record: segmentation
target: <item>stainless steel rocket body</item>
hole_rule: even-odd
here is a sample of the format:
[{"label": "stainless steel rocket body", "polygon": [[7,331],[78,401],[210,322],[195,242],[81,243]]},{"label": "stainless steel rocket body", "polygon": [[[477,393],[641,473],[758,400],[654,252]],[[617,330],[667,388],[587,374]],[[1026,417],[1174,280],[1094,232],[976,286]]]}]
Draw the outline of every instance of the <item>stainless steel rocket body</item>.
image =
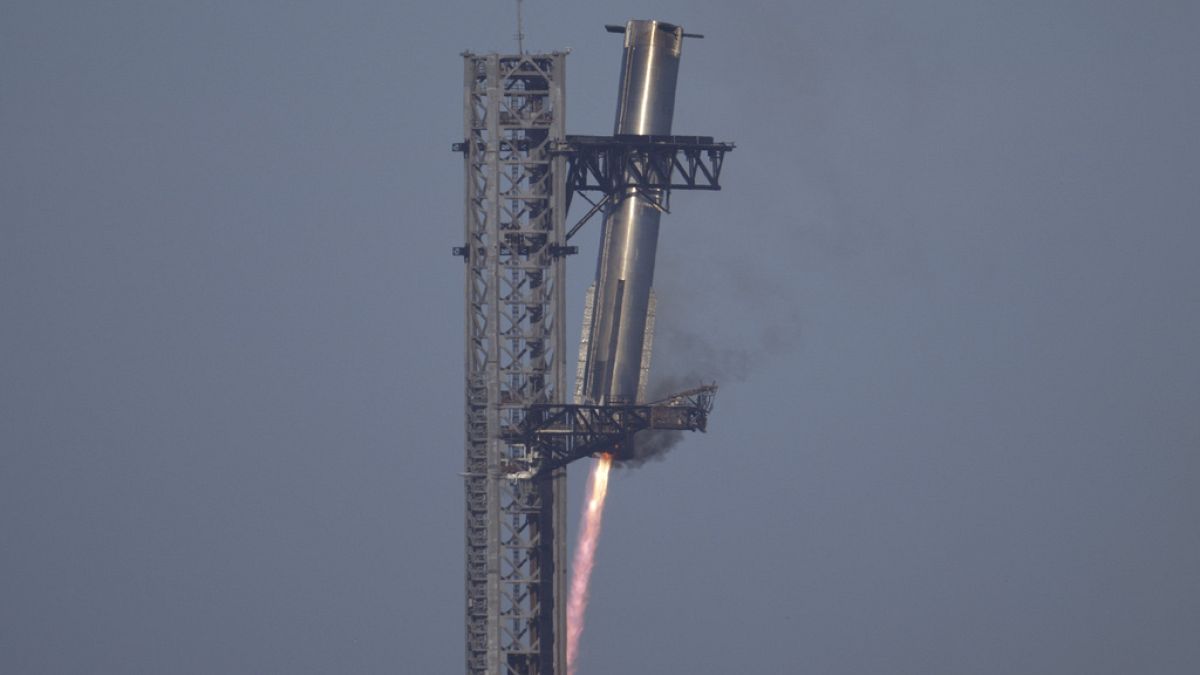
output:
[{"label": "stainless steel rocket body", "polygon": [[[591,402],[615,404],[636,402],[643,363],[643,351],[654,270],[660,214],[655,195],[633,189],[613,197],[604,218],[593,300],[581,394]],[[625,28],[625,41],[614,132],[618,135],[670,135],[683,31],[679,27],[654,21],[630,21]]]}]

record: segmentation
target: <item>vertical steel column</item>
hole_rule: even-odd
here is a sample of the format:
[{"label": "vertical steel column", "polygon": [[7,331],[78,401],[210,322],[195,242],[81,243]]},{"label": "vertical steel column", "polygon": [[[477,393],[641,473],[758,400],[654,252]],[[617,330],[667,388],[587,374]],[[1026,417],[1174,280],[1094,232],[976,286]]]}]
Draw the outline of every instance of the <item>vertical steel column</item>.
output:
[{"label": "vertical steel column", "polygon": [[550,153],[551,143],[563,141],[565,54],[464,55],[464,121],[466,181],[466,660],[469,675],[553,675],[562,671],[564,648],[557,639],[565,622],[558,600],[565,592],[564,471],[539,479],[517,478],[512,467],[528,459],[529,448],[502,440],[523,421],[528,405],[562,402],[565,390],[564,309],[565,267],[557,248],[564,240],[566,160]]}]

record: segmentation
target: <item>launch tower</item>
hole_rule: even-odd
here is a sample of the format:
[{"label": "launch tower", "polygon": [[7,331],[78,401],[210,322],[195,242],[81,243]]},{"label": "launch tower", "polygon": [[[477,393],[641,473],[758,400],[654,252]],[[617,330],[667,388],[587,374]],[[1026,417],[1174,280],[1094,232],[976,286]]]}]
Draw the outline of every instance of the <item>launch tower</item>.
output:
[{"label": "launch tower", "polygon": [[[677,26],[652,20],[607,27],[626,36],[615,136],[569,136],[565,134],[565,52],[508,55],[464,53],[464,141],[453,144],[465,162],[465,242],[453,251],[466,262],[465,307],[466,662],[468,675],[565,675],[565,599],[566,577],[565,473],[568,462],[603,451],[620,456],[632,448],[634,433],[647,429],[705,430],[715,386],[704,386],[650,403],[641,400],[648,363],[652,304],[649,299],[659,215],[668,211],[671,189],[718,189],[723,155],[734,147],[707,137],[669,136],[676,73],[683,37],[688,36]],[[604,212],[606,252],[601,253],[596,290],[589,292],[579,385],[589,387],[568,404],[565,377],[565,256],[578,252],[568,241],[594,214]],[[576,194],[589,201],[591,207],[569,231],[565,226],[569,205]],[[628,264],[602,274],[618,248]],[[607,352],[587,349],[603,332]],[[635,269],[636,278],[623,278],[623,268]]]},{"label": "launch tower", "polygon": [[561,598],[565,584],[564,468],[518,479],[509,477],[514,466],[530,463],[533,448],[504,438],[523,421],[532,405],[562,402],[564,387],[564,237],[566,157],[551,152],[564,138],[564,53],[503,55],[464,54],[464,142],[455,148],[464,153],[466,168],[466,244],[455,251],[466,260],[466,590],[467,672],[473,675],[525,675],[562,673],[563,651],[555,636],[565,634]]}]

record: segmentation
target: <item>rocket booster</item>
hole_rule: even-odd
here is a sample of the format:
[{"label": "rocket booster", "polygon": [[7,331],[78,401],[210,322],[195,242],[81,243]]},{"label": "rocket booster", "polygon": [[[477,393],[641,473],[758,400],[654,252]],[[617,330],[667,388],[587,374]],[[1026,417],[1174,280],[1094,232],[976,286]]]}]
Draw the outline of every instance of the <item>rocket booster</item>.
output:
[{"label": "rocket booster", "polygon": [[[653,317],[652,287],[660,216],[653,190],[629,188],[624,194],[614,195],[605,213],[596,276],[587,304],[578,393],[582,400],[605,404],[635,403],[644,390]],[[630,20],[624,28],[624,48],[614,131],[616,135],[670,135],[680,55],[684,34],[681,27],[656,21]]]}]

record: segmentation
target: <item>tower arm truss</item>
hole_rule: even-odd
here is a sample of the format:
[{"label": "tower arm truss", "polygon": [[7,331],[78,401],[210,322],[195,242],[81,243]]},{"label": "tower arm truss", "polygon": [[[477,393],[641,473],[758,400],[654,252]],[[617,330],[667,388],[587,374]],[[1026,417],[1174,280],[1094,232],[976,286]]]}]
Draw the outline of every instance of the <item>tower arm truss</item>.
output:
[{"label": "tower arm truss", "polygon": [[720,190],[720,177],[725,154],[735,148],[734,143],[716,142],[712,137],[702,136],[615,135],[611,136],[567,135],[564,140],[552,145],[551,152],[567,157],[566,186],[566,205],[569,210],[574,193],[599,192],[605,196],[568,232],[568,240],[612,196],[634,191],[667,211],[670,190]]},{"label": "tower arm truss", "polygon": [[532,405],[526,412],[523,423],[507,438],[508,442],[523,445],[530,450],[521,461],[510,461],[500,468],[511,475],[534,477],[552,472],[576,460],[601,452],[614,453],[619,459],[631,449],[635,432],[650,430],[705,431],[717,388],[715,384],[684,391],[652,403],[632,405],[544,404]]}]

